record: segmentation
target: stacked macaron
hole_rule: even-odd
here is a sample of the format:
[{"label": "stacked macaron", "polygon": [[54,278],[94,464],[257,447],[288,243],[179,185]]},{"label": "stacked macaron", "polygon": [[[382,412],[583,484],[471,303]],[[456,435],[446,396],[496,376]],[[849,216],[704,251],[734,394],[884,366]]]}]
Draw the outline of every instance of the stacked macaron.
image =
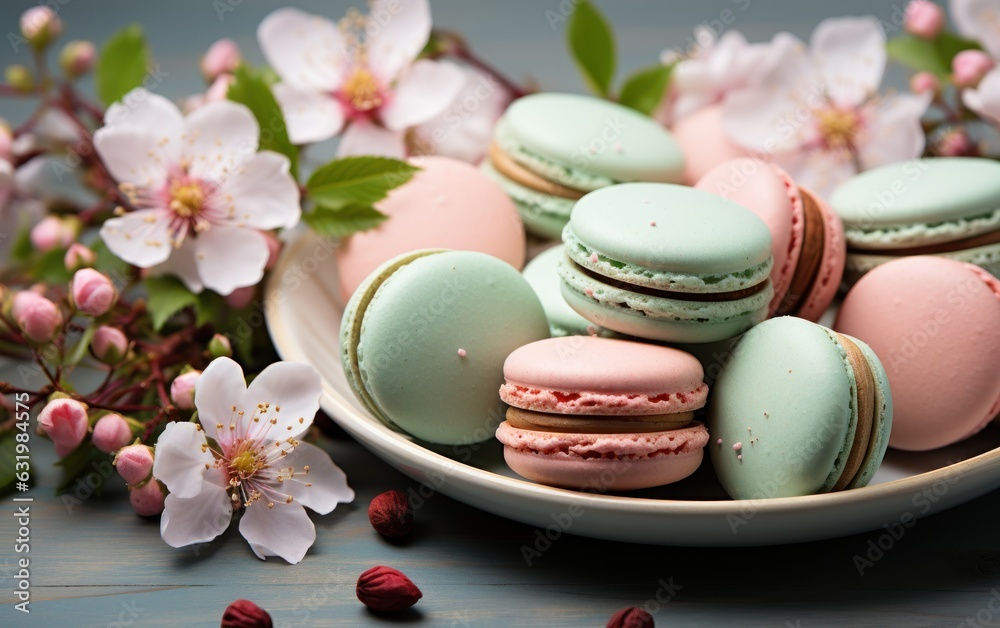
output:
[{"label": "stacked macaron", "polygon": [[510,407],[495,436],[504,444],[504,455],[509,466],[521,476],[544,484],[586,490],[628,490],[665,485],[687,477],[699,467],[709,435],[702,424],[693,420],[694,412],[704,406],[708,392],[698,360],[676,349],[626,341],[586,336],[554,338],[525,345],[511,353],[504,364],[504,382],[499,395]]},{"label": "stacked macaron", "polygon": [[498,121],[484,171],[496,180],[516,204],[528,230],[543,237],[559,238],[576,201],[588,192],[618,183],[636,181],[679,182],[682,176],[683,160],[678,147],[668,132],[652,120],[631,109],[608,101],[579,95],[546,93],[530,95],[515,101]]},{"label": "stacked macaron", "polygon": [[1000,277],[1000,164],[993,160],[974,158],[937,158],[916,160],[888,165],[864,172],[840,186],[831,197],[831,205],[843,220],[848,247],[846,279],[850,284],[875,267],[893,259],[914,255],[938,255],[978,265]]}]

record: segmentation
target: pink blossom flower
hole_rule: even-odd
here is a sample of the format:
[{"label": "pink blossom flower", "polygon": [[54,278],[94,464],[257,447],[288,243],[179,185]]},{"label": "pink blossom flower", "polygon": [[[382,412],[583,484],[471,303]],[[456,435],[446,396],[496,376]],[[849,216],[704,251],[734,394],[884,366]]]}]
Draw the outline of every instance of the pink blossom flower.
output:
[{"label": "pink blossom flower", "polygon": [[165,506],[165,494],[162,486],[154,477],[147,482],[138,486],[130,487],[129,492],[130,502],[136,514],[140,516],[151,517],[161,514]]},{"label": "pink blossom flower", "polygon": [[315,540],[315,528],[305,510],[305,506],[323,515],[332,511],[338,503],[351,501],[354,497],[344,475],[323,450],[298,439],[309,428],[318,409],[321,386],[319,373],[310,365],[280,361],[268,367],[246,387],[241,367],[229,358],[217,358],[206,368],[195,397],[201,427],[189,422],[171,422],[157,440],[153,475],[163,481],[169,490],[161,523],[161,537],[175,548],[212,540],[228,527],[234,509],[245,509],[238,526],[257,557],[278,556],[291,563],[298,563]]},{"label": "pink blossom flower", "polygon": [[114,464],[119,474],[129,486],[137,485],[150,477],[154,461],[152,448],[148,446],[139,444],[132,444],[119,449],[115,456]]},{"label": "pink blossom flower", "polygon": [[14,297],[11,308],[11,315],[22,331],[30,339],[39,343],[45,343],[51,341],[57,330],[62,326],[63,316],[57,305],[48,299],[31,290],[18,292]]},{"label": "pink blossom flower", "polygon": [[213,43],[202,58],[201,63],[201,69],[206,81],[213,81],[223,74],[234,72],[242,60],[240,48],[232,39],[224,38]]},{"label": "pink blossom flower", "polygon": [[245,106],[226,101],[209,103],[184,117],[173,103],[139,87],[107,111],[107,125],[96,132],[93,140],[98,152],[137,210],[105,222],[100,233],[111,251],[124,260],[142,268],[155,268],[155,272],[177,275],[194,293],[209,288],[224,295],[239,287],[257,284],[262,277],[269,250],[261,230],[295,226],[300,218],[299,188],[289,173],[288,157],[269,151],[258,152],[259,125]]},{"label": "pink blossom flower", "polygon": [[336,25],[327,19],[290,8],[279,9],[265,18],[258,28],[258,40],[266,58],[282,79],[273,89],[286,117],[290,138],[296,144],[318,142],[335,136],[347,125],[338,149],[340,155],[377,154],[405,157],[405,131],[432,119],[452,103],[465,81],[464,73],[452,63],[416,59],[429,37],[432,26],[428,0],[372,0],[370,14],[350,13]]},{"label": "pink blossom flower", "polygon": [[128,349],[128,340],[123,331],[117,328],[103,325],[96,329],[91,341],[90,347],[97,359],[108,364],[115,364],[121,360],[125,355]]},{"label": "pink blossom flower", "polygon": [[944,26],[945,18],[944,11],[940,6],[929,0],[912,0],[907,6],[904,26],[907,32],[924,39],[933,39],[939,35]]},{"label": "pink blossom flower", "polygon": [[1000,59],[1000,5],[994,0],[950,0],[950,12],[953,20],[960,34],[970,39],[977,41],[996,59]]},{"label": "pink blossom flower", "polygon": [[171,402],[180,409],[185,410],[191,410],[195,407],[194,403],[196,386],[203,372],[197,370],[193,370],[178,375],[173,381],[171,385],[170,392]]},{"label": "pink blossom flower", "polygon": [[95,317],[104,315],[113,307],[117,300],[117,291],[108,276],[91,268],[83,268],[75,272],[70,285],[70,292],[74,303],[79,311],[84,314]]},{"label": "pink blossom flower", "polygon": [[801,44],[792,49],[758,86],[731,93],[726,100],[724,116],[727,133],[737,143],[770,159],[789,172],[798,183],[826,196],[841,182],[860,171],[885,164],[918,157],[923,151],[925,140],[920,121],[932,98],[931,93],[882,95],[878,93],[886,62],[885,37],[877,18],[842,18],[824,20],[813,32],[809,51]]},{"label": "pink blossom flower", "polygon": [[106,453],[113,453],[129,444],[133,437],[132,430],[126,419],[117,413],[109,413],[98,419],[93,429],[92,442],[97,449]]},{"label": "pink blossom flower", "polygon": [[87,408],[83,403],[69,398],[59,398],[51,401],[44,406],[38,416],[38,424],[48,437],[54,442],[57,455],[61,457],[65,456],[77,448],[82,442],[87,432],[88,427]]}]

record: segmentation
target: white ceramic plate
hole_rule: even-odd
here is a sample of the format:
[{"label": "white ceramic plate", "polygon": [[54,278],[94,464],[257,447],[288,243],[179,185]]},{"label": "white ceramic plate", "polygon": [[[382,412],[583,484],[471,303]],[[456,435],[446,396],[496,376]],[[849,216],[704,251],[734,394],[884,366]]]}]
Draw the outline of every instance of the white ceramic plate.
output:
[{"label": "white ceramic plate", "polygon": [[287,246],[268,282],[265,310],[271,335],[283,359],[312,363],[323,376],[322,408],[353,436],[386,462],[423,484],[419,493],[426,498],[436,491],[483,510],[535,526],[551,538],[566,532],[589,537],[654,544],[705,546],[744,546],[789,543],[836,537],[898,524],[909,526],[915,519],[962,503],[1000,487],[1000,428],[996,424],[964,443],[929,453],[890,452],[870,487],[814,496],[740,501],[728,500],[713,476],[707,460],[696,475],[673,486],[622,495],[582,493],[539,485],[518,478],[504,465],[501,446],[495,440],[477,446],[437,447],[418,442],[383,425],[357,402],[349,388],[340,362],[338,336],[343,306],[336,279],[332,244],[308,234]]}]

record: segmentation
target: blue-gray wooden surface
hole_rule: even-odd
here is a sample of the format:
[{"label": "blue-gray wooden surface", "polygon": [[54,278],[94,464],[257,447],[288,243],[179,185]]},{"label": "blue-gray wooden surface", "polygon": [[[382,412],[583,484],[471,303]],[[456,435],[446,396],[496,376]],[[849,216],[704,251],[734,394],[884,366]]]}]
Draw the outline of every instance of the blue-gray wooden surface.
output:
[{"label": "blue-gray wooden surface", "polygon": [[[394,545],[378,537],[367,522],[366,507],[372,496],[389,488],[415,491],[418,487],[345,436],[323,444],[347,473],[358,495],[356,503],[316,519],[318,542],[300,565],[290,566],[277,559],[260,562],[234,530],[205,548],[174,550],[161,542],[156,523],[133,516],[116,477],[106,498],[67,504],[52,495],[57,473],[49,446],[36,437],[31,531],[31,615],[24,616],[13,609],[15,525],[10,497],[0,507],[0,626],[215,625],[229,601],[246,596],[272,611],[276,625],[371,624],[382,620],[366,612],[353,596],[357,575],[374,564],[389,564],[409,574],[425,593],[417,609],[399,618],[402,623],[455,626],[502,625],[602,625],[617,608],[639,604],[656,611],[658,625],[718,624],[800,626],[839,624],[906,625],[1000,624],[1000,491],[919,523],[890,545],[883,531],[797,546],[743,549],[666,548],[597,541],[564,535],[528,566],[520,548],[536,542],[536,529],[474,510],[441,495],[432,495],[416,510],[417,526],[411,541]],[[99,40],[124,23],[141,21],[167,76],[159,90],[176,98],[200,89],[197,58],[217,36],[235,37],[255,63],[261,59],[252,34],[261,17],[282,3],[241,0],[174,0],[156,3],[120,0],[52,0],[69,26],[69,37]],[[702,0],[698,2],[601,2],[619,32],[621,68],[633,68],[652,62],[663,47],[684,47],[694,24],[719,19],[728,8],[735,17],[732,25],[759,41],[784,28],[805,38],[818,20],[829,15],[874,13],[889,24],[906,1]],[[547,89],[580,90],[580,85],[562,44],[562,23],[550,24],[545,11],[559,12],[570,0],[471,2],[433,0],[435,24],[463,30],[477,48],[516,78],[532,75]],[[19,13],[32,2],[5,0],[0,5],[2,32],[13,30]],[[335,18],[350,3],[313,1],[294,4]],[[0,102],[0,115],[17,122],[29,109],[22,103]],[[887,550],[860,576],[854,556],[880,556],[871,546],[880,540]],[[28,60],[0,45],[0,65]],[[219,18],[214,4],[233,7]],[[904,74],[897,72],[892,79],[901,86]]]}]

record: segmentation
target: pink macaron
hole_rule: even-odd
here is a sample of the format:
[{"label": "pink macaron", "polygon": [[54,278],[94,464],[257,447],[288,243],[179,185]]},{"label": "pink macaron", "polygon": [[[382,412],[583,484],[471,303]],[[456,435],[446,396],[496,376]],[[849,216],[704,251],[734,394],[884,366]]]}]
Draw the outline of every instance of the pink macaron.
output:
[{"label": "pink macaron", "polygon": [[633,490],[672,483],[691,475],[700,465],[709,436],[704,425],[693,420],[693,412],[705,406],[708,390],[700,363],[692,355],[667,347],[599,337],[580,336],[545,339],[524,346],[511,353],[504,365],[505,384],[500,388],[500,396],[510,407],[496,434],[504,447],[505,461],[520,476],[543,484],[585,490]]},{"label": "pink macaron", "polygon": [[708,106],[686,116],[675,122],[671,129],[674,138],[680,146],[685,160],[684,180],[686,184],[693,185],[707,173],[719,164],[728,160],[748,156],[749,151],[733,142],[726,132],[723,120],[723,105]]},{"label": "pink macaron", "polygon": [[885,367],[893,397],[894,416],[889,445],[898,449],[921,451],[946,446],[975,434],[1000,413],[1000,281],[979,267],[943,257],[913,256],[890,261],[865,274],[846,295],[835,324],[835,330],[867,342],[879,357]]},{"label": "pink macaron", "polygon": [[464,162],[444,157],[419,157],[411,161],[421,169],[405,184],[393,190],[375,207],[390,218],[374,229],[354,234],[343,242],[336,255],[342,297],[347,299],[372,271],[387,260],[412,250],[438,248],[477,251],[500,258],[520,270],[525,262],[525,234],[522,222],[513,203],[500,187],[477,168]]},{"label": "pink macaron", "polygon": [[824,200],[807,189],[798,187],[787,173],[777,166],[749,157],[726,160],[708,171],[696,184],[696,188],[716,194],[747,207],[766,223],[772,235],[772,253],[774,260],[771,276],[774,293],[770,306],[770,315],[792,315],[815,322],[829,306],[835,296],[843,274],[846,256],[846,246],[841,221]]}]

